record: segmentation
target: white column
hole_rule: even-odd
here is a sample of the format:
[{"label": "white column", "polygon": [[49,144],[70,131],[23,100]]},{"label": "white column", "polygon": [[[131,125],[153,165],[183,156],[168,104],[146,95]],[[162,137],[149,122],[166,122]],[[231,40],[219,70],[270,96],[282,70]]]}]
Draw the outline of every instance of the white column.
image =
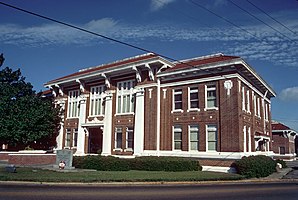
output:
[{"label": "white column", "polygon": [[[57,143],[55,150],[61,150],[63,148],[62,143],[63,145],[63,140],[64,124],[64,118],[65,120],[64,112],[61,117],[60,128],[58,136],[56,138],[56,145]],[[63,100],[59,100],[55,103],[57,107],[59,104],[60,108],[60,111],[64,111],[65,109],[65,101],[67,100],[61,99]]]},{"label": "white column", "polygon": [[76,155],[84,155],[85,153],[85,132],[83,126],[82,128],[82,124],[86,123],[86,101],[87,97],[83,95],[82,94],[79,98],[79,118],[78,131],[78,135],[77,148]]},{"label": "white column", "polygon": [[244,139],[244,143],[243,146],[244,144],[243,152],[247,152],[247,148],[246,135],[246,127],[245,125],[243,129]]},{"label": "white column", "polygon": [[249,127],[248,130],[248,138],[249,136],[248,141],[248,146],[249,144],[248,148],[248,152],[251,152],[252,151],[251,146],[252,145],[251,140],[251,127]]},{"label": "white column", "polygon": [[106,156],[111,155],[112,133],[112,99],[113,95],[111,91],[109,91],[106,93],[105,102],[105,112],[104,121],[103,136],[102,155]]},{"label": "white column", "polygon": [[136,91],[136,104],[135,115],[134,134],[134,155],[140,156],[143,152],[144,148],[144,90],[145,89],[141,88]]}]

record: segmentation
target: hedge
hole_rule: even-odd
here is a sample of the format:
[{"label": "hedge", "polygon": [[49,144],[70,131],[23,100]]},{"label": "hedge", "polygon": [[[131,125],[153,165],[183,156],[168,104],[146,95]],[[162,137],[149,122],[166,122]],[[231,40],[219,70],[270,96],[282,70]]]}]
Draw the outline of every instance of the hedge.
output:
[{"label": "hedge", "polygon": [[276,163],[272,158],[262,155],[257,155],[259,156],[254,156],[244,157],[240,160],[234,162],[232,166],[236,168],[238,174],[245,176],[247,178],[252,178],[256,177],[257,178],[269,176],[271,174],[276,171]]},{"label": "hedge", "polygon": [[106,157],[102,156],[85,156],[81,157],[75,156],[73,158],[73,166],[77,168],[91,169],[95,169],[99,171],[126,171],[131,170],[154,171],[198,171],[202,169],[197,160],[193,160],[184,158],[170,157],[140,157],[132,159],[122,159],[110,156]]}]

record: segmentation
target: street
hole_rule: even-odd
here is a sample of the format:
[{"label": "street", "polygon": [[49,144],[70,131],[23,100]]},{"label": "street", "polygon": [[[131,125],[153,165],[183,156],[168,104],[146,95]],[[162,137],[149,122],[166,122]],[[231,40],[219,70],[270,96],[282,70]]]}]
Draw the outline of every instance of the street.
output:
[{"label": "street", "polygon": [[187,185],[183,184],[157,185],[87,185],[70,185],[32,184],[22,184],[0,183],[0,200],[49,200],[53,199],[66,200],[78,200],[82,199],[86,200],[101,199],[109,199],[113,200],[117,199],[128,200],[171,199],[179,200],[185,199],[189,200],[200,199],[205,199],[212,200],[217,199],[230,200],[234,199],[249,200],[262,200],[266,199],[275,200],[283,199],[292,200],[297,200],[298,196],[298,181],[294,182],[259,183],[239,183],[217,184],[191,184]]}]

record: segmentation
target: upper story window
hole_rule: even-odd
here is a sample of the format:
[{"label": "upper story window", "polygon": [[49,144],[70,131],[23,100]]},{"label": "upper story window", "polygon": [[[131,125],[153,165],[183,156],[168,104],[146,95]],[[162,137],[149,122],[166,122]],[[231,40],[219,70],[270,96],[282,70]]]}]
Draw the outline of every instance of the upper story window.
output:
[{"label": "upper story window", "polygon": [[182,110],[182,89],[174,89],[173,92],[173,108],[174,112],[176,110]]},{"label": "upper story window", "polygon": [[257,98],[257,116],[260,117],[261,117],[260,111],[261,109],[260,105],[261,107],[260,102],[260,98]]},{"label": "upper story window", "polygon": [[265,103],[265,120],[268,121],[269,121],[269,104]]},{"label": "upper story window", "polygon": [[67,117],[70,118],[75,118],[79,117],[79,90],[71,90],[73,91],[69,91],[68,96],[68,112]]},{"label": "upper story window", "polygon": [[196,87],[191,87],[189,88],[188,89],[188,93],[189,91],[188,98],[189,96],[188,109],[191,110],[195,110],[193,109],[198,110],[199,108],[199,97],[198,88]]},{"label": "upper story window", "polygon": [[134,111],[135,97],[133,91],[134,85],[135,87],[135,82],[132,80],[128,81],[118,82],[117,87],[117,113],[120,114],[129,113],[133,113]]},{"label": "upper story window", "polygon": [[104,115],[104,103],[103,98],[104,96],[105,86],[95,86],[90,88],[90,116],[95,116]]},{"label": "upper story window", "polygon": [[216,85],[207,85],[206,88],[206,93],[205,91],[206,97],[206,108],[208,109],[212,109],[217,108],[217,102],[216,89]]},{"label": "upper story window", "polygon": [[247,112],[250,113],[250,95],[249,90],[247,90],[246,95],[247,99],[246,104],[247,108]]}]

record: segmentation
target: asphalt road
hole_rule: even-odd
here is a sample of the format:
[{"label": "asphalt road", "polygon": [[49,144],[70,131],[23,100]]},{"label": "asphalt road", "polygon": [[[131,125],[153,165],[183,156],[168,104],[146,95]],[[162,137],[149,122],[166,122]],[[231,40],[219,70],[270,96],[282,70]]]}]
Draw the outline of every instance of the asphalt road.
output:
[{"label": "asphalt road", "polygon": [[217,199],[230,200],[236,199],[247,200],[264,200],[268,199],[273,200],[278,200],[282,199],[291,200],[298,200],[298,181],[296,182],[259,183],[246,183],[212,184],[195,184],[187,185],[183,184],[169,185],[105,185],[68,185],[64,186],[60,185],[28,184],[18,184],[0,183],[0,200],[50,200],[54,199],[61,200],[93,200],[97,199],[102,200],[114,200],[118,199],[125,200],[153,200],[158,199],[163,200],[165,199],[182,200],[206,199],[211,200]]}]

